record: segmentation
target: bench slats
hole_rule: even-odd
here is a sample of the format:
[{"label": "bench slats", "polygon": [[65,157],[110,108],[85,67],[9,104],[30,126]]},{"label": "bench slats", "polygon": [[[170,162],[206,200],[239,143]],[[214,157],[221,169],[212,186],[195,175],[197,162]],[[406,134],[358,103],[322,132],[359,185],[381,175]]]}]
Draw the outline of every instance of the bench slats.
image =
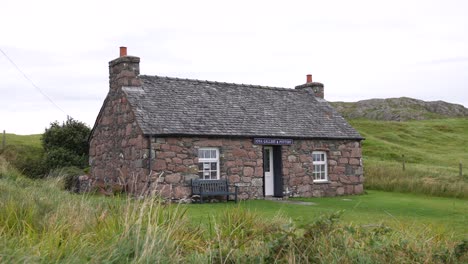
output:
[{"label": "bench slats", "polygon": [[192,195],[200,195],[200,202],[203,203],[203,196],[222,196],[226,195],[227,201],[229,201],[229,195],[235,195],[235,203],[237,200],[238,186],[234,186],[235,190],[234,192],[229,192],[229,184],[227,179],[216,180],[212,180],[192,179],[191,181],[192,191]]}]

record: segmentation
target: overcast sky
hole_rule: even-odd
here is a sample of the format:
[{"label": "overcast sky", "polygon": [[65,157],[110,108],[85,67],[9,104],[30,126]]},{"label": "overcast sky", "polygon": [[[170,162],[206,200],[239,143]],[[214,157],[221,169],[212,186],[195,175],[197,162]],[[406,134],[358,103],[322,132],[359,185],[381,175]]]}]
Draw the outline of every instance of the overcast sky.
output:
[{"label": "overcast sky", "polygon": [[[128,46],[128,54],[140,57],[141,74],[285,87],[290,88],[305,83],[307,73],[311,73],[314,80],[325,84],[325,98],[330,101],[354,101],[373,98],[412,97],[428,101],[441,100],[468,106],[468,1],[461,0],[389,1],[364,0],[320,1],[181,1],[87,1],[36,1],[6,0],[1,3],[0,28],[0,47],[33,83],[29,82],[4,55],[0,52],[0,130],[18,134],[42,133],[54,120],[64,121],[68,115],[92,126],[108,90],[108,62],[118,56],[119,46]],[[34,85],[44,92],[55,104],[51,103]]]}]

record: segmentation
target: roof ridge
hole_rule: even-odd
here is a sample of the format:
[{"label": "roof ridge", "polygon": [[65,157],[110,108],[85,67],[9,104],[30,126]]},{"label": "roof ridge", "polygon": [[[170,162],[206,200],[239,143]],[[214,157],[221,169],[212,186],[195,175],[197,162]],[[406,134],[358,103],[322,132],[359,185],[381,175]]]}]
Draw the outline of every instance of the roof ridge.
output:
[{"label": "roof ridge", "polygon": [[250,84],[225,82],[212,81],[206,80],[194,79],[186,78],[170,77],[166,76],[150,75],[145,75],[143,74],[138,76],[145,77],[153,77],[162,79],[173,80],[177,80],[177,81],[181,80],[194,82],[210,84],[221,84],[239,86],[253,88],[263,89],[278,90],[291,91],[296,92],[300,91],[293,88],[278,87],[272,86],[256,85]]}]

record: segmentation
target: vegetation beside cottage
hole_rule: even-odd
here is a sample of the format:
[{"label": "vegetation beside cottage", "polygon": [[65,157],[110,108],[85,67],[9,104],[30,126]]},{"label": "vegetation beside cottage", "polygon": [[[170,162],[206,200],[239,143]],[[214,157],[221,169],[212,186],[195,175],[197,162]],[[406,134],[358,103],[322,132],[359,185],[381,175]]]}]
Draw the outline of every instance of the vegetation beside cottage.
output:
[{"label": "vegetation beside cottage", "polygon": [[[438,198],[428,202],[428,197],[370,191],[369,195],[359,196],[311,199],[318,206],[288,205],[271,201],[246,201],[238,205],[221,203],[188,206],[164,204],[156,198],[135,199],[118,195],[112,199],[100,196],[74,194],[59,190],[64,183],[62,177],[39,180],[27,179],[0,157],[0,262],[7,263],[119,263],[123,262],[142,263],[166,262],[177,263],[264,263],[279,262],[316,263],[466,263],[468,259],[468,241],[463,239],[465,213],[468,209],[465,200],[449,198]],[[378,207],[381,213],[374,214]],[[340,213],[338,209],[347,209]]]}]

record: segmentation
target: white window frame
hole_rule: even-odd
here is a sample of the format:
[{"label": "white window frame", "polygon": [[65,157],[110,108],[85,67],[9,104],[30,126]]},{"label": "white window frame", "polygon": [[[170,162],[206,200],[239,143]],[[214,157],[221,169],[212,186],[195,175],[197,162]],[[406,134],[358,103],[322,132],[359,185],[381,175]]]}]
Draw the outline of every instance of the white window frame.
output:
[{"label": "white window frame", "polygon": [[[324,151],[313,151],[312,153],[312,157],[313,161],[312,170],[313,182],[328,182],[328,170],[327,157],[327,153]],[[323,155],[324,159],[325,160],[315,161],[314,159],[314,155]],[[324,165],[324,170],[316,171],[316,166],[320,167],[320,165]],[[323,178],[321,174],[324,173]],[[316,177],[319,176],[319,178]]]},{"label": "white window frame", "polygon": [[[219,153],[219,149],[217,148],[208,148],[202,147],[198,149],[198,165],[203,164],[202,166],[202,170],[199,169],[198,171],[200,179],[204,180],[215,179],[220,179],[220,170]],[[215,158],[209,157],[208,158],[204,157],[200,157],[200,151],[210,151],[210,153],[212,153],[211,151],[215,151],[216,155],[216,157]],[[211,163],[213,163],[216,162],[216,178],[212,178],[211,174],[213,171],[211,168]],[[210,164],[206,171],[208,171],[210,176],[209,178],[204,178],[204,174],[200,175],[200,173],[204,173],[205,171],[205,164]]]}]

